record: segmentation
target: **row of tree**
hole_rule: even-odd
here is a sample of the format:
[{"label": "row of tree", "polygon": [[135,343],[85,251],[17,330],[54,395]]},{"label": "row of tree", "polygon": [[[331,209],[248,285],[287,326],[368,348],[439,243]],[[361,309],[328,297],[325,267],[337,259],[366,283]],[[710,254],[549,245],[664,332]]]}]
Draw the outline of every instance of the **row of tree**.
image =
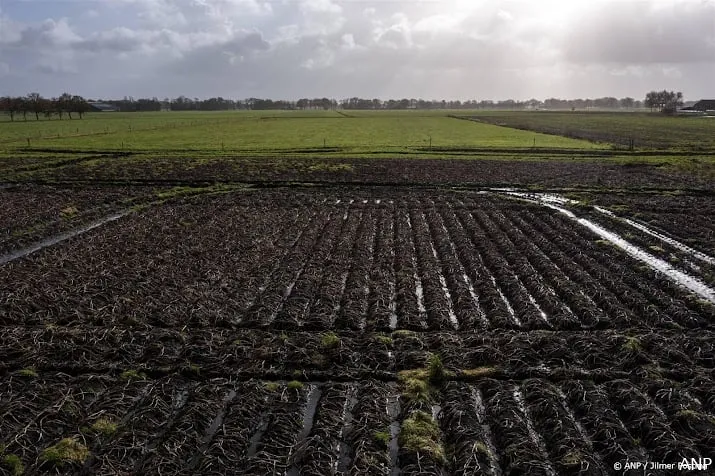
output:
[{"label": "row of tree", "polygon": [[677,92],[664,90],[662,91],[652,91],[646,94],[645,106],[652,110],[657,109],[664,113],[673,114],[677,111],[677,109],[683,105],[683,96],[682,92]]},{"label": "row of tree", "polygon": [[205,111],[245,109],[254,110],[294,109],[301,110],[319,109],[326,110],[346,109],[350,110],[405,109],[587,109],[591,108],[610,109],[622,109],[643,108],[643,102],[629,97],[620,99],[612,97],[567,100],[552,98],[542,101],[534,99],[526,101],[505,100],[501,101],[484,100],[480,101],[472,100],[463,101],[455,100],[394,99],[386,100],[354,97],[341,100],[325,98],[302,98],[296,101],[251,98],[240,100],[225,99],[221,97],[206,99],[192,98],[181,96],[174,99],[165,98],[161,100],[155,97],[151,99],[136,99],[129,97],[119,100],[106,100],[100,101],[114,106],[123,111],[155,111],[166,110],[181,111],[200,110]]},{"label": "row of tree", "polygon": [[[327,98],[302,98],[296,101],[251,98],[240,100],[235,100],[218,97],[203,100],[184,96],[173,99],[144,98],[136,99],[126,96],[120,100],[103,100],[95,101],[113,106],[120,111],[129,112],[155,111],[170,110],[174,111],[259,110],[304,110],[317,109],[328,110],[431,109],[589,109],[636,109],[646,107],[667,112],[675,112],[683,103],[682,92],[663,91],[650,91],[643,102],[629,97],[624,98],[606,97],[594,99],[578,99],[568,100],[551,98],[541,101],[534,99],[526,101],[505,100],[501,101],[481,100],[456,101],[413,99],[385,100],[353,97],[339,101]],[[37,93],[31,93],[24,97],[0,97],[0,111],[4,111],[10,115],[11,121],[21,114],[26,121],[28,114],[34,114],[38,121],[41,115],[49,119],[55,114],[61,119],[66,113],[72,120],[72,113],[76,113],[81,119],[85,112],[91,110],[90,103],[80,96],[64,93],[59,98],[46,99]]]},{"label": "row of tree", "polygon": [[216,97],[203,100],[184,96],[173,99],[165,98],[161,100],[155,97],[150,99],[126,97],[120,100],[99,100],[99,102],[113,106],[124,112],[159,111],[165,110],[178,111],[213,111],[246,109],[261,110],[292,109],[306,109],[306,101],[311,105],[320,103],[320,108],[330,109],[337,108],[337,101],[327,99],[290,101],[252,98],[241,100],[226,99],[222,97]]},{"label": "row of tree", "polygon": [[62,119],[66,113],[71,120],[74,112],[82,119],[83,115],[91,109],[87,101],[80,96],[64,93],[59,97],[50,99],[44,98],[38,93],[31,93],[23,97],[0,97],[0,111],[3,111],[9,115],[13,122],[16,116],[22,115],[23,119],[26,120],[28,114],[34,115],[36,120],[40,120],[40,115],[48,119],[55,115]]},{"label": "row of tree", "polygon": [[460,101],[433,100],[429,101],[421,99],[406,99],[382,101],[378,99],[363,99],[354,97],[340,102],[342,109],[583,109],[596,108],[619,109],[629,109],[642,107],[643,103],[632,98],[626,98],[618,99],[614,97],[606,97],[594,99],[580,99],[568,100],[552,98],[542,101],[535,99],[525,101],[505,100],[500,101],[484,100],[478,101],[474,100]]}]

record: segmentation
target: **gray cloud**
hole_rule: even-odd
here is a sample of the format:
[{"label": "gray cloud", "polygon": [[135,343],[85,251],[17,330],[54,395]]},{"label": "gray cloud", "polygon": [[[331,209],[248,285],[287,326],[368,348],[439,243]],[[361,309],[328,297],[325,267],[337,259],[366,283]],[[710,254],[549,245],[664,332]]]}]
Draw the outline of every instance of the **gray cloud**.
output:
[{"label": "gray cloud", "polygon": [[118,27],[110,30],[97,33],[77,43],[76,47],[80,50],[84,50],[96,53],[125,53],[138,50],[151,39],[151,35],[144,35],[140,32],[123,27]]},{"label": "gray cloud", "polygon": [[268,51],[270,45],[259,32],[238,32],[223,41],[191,49],[178,58],[166,64],[167,70],[172,73],[179,73],[191,76],[192,78],[201,77],[207,77],[225,74],[236,74],[242,67],[255,53]]},{"label": "gray cloud", "polygon": [[564,37],[565,57],[573,63],[614,63],[626,65],[663,64],[711,63],[715,61],[715,5],[707,2],[687,2],[662,4],[641,2],[614,2],[609,5],[600,5],[583,14]]},{"label": "gray cloud", "polygon": [[646,89],[669,87],[697,96],[707,94],[715,63],[715,4],[698,0],[643,0],[636,2],[595,2],[504,0],[444,0],[440,2],[342,2],[315,0],[282,3],[259,0],[123,0],[95,7],[91,18],[116,19],[112,27],[95,29],[85,17],[48,19],[29,24],[0,16],[0,62],[5,63],[3,89],[25,93],[28,88],[55,93],[62,90],[93,91],[92,95],[206,95],[283,97],[316,96],[405,96],[475,98],[622,95],[638,96]]},{"label": "gray cloud", "polygon": [[15,26],[14,34],[8,35],[4,42],[6,47],[33,49],[41,49],[65,47],[77,42],[81,39],[72,29],[65,17],[57,20],[52,19],[48,19],[39,24],[28,26],[24,28]]}]

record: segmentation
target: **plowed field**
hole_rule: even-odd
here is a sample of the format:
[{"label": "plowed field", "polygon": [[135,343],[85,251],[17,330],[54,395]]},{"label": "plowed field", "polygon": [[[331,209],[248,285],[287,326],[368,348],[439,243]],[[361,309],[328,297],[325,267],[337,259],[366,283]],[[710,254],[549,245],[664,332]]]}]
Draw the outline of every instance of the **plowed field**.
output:
[{"label": "plowed field", "polygon": [[[644,251],[661,239],[601,211],[548,197],[526,198],[505,192],[405,187],[281,188],[216,192],[128,209],[127,203],[147,202],[146,195],[127,188],[109,190],[106,203],[91,194],[80,196],[87,208],[125,215],[28,253],[18,253],[26,243],[1,236],[0,249],[14,250],[0,267],[0,475],[22,466],[25,474],[247,474],[506,475],[615,474],[614,465],[634,461],[680,462],[684,459],[714,457],[715,440],[715,317],[707,258],[713,248],[709,233],[689,233],[688,247],[679,246],[684,235],[665,224],[657,229],[672,240],[664,244],[699,266],[672,261],[672,268],[703,286],[695,292],[683,282],[584,226],[587,217],[627,239]],[[17,211],[0,219],[31,224],[39,212],[17,202]],[[56,213],[77,201],[50,205],[37,220],[57,220]],[[604,199],[599,204],[623,214],[626,209]],[[628,207],[637,208],[638,197],[628,197]],[[49,199],[35,188],[40,204]]]}]

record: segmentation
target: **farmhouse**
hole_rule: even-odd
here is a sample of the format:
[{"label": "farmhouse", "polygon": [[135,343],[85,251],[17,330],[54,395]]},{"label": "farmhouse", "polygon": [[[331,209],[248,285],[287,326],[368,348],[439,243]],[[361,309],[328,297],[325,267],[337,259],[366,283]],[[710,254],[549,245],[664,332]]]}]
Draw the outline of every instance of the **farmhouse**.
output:
[{"label": "farmhouse", "polygon": [[715,100],[700,100],[693,105],[689,107],[683,108],[683,110],[692,111],[699,111],[703,112],[710,111],[715,111]]},{"label": "farmhouse", "polygon": [[97,102],[90,102],[88,103],[93,112],[118,112],[119,110],[117,107],[109,104]]}]

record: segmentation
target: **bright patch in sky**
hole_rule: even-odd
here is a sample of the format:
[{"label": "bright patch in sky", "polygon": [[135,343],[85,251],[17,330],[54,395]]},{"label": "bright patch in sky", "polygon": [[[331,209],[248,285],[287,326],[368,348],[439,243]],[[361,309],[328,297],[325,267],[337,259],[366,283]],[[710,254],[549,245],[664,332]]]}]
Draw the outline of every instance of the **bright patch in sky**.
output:
[{"label": "bright patch in sky", "polygon": [[68,91],[90,97],[155,96],[300,98],[305,97],[412,97],[458,99],[520,99],[556,97],[643,96],[648,90],[668,88],[684,91],[687,100],[714,95],[711,78],[715,75],[715,2],[704,0],[567,1],[561,0],[370,0],[0,0],[0,95],[38,91],[48,96]]}]

